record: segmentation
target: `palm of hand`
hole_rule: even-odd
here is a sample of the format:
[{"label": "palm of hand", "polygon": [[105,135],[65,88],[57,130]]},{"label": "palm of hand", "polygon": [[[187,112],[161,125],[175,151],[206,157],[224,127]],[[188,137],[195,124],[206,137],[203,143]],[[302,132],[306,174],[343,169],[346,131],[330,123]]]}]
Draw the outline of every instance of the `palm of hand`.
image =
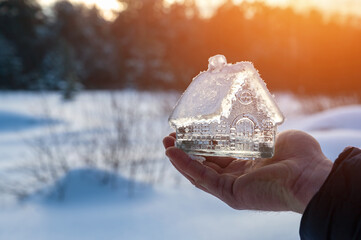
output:
[{"label": "palm of hand", "polygon": [[188,155],[181,150],[174,147],[175,134],[172,134],[165,138],[163,142],[166,149],[166,153],[175,167],[180,172],[197,187],[217,197],[232,207],[238,209],[272,210],[275,211],[294,211],[302,213],[307,204],[325,180],[332,166],[332,162],[324,156],[318,143],[313,137],[303,132],[291,130],[283,132],[276,137],[275,156],[269,159],[251,160],[241,160],[233,158],[215,157],[207,157],[203,163],[191,160]]}]

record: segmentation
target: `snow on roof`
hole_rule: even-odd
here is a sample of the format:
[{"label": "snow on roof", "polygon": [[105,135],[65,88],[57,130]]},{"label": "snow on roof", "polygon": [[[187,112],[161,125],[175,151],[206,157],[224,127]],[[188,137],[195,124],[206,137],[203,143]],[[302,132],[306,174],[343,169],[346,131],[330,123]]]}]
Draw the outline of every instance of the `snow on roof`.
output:
[{"label": "snow on roof", "polygon": [[236,97],[236,93],[245,81],[249,82],[251,86],[256,94],[256,98],[261,99],[270,114],[271,119],[277,124],[282,123],[284,118],[268,89],[251,62],[239,62],[235,64],[227,64],[226,59],[223,55],[217,55],[209,58],[209,63],[208,70],[203,72],[196,76],[178,101],[169,119],[170,124],[174,127],[186,126],[195,121],[208,123],[215,121],[220,122],[221,117],[227,118],[231,111],[233,101]]}]

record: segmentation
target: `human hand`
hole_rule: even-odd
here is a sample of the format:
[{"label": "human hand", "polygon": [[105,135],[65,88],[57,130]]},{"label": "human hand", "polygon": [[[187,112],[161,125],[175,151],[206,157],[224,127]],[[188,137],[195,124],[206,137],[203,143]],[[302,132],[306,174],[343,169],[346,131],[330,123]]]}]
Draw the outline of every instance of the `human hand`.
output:
[{"label": "human hand", "polygon": [[235,209],[263,210],[270,211],[293,211],[302,213],[310,200],[323,184],[332,168],[332,162],[324,156],[317,140],[305,132],[293,130],[288,130],[277,135],[274,157],[269,159],[247,160],[243,160],[227,157],[204,157],[207,159],[203,163],[193,160],[184,152],[174,146],[175,138],[175,132],[164,138],[163,143],[166,150],[166,154],[175,168],[197,187],[217,197]]}]

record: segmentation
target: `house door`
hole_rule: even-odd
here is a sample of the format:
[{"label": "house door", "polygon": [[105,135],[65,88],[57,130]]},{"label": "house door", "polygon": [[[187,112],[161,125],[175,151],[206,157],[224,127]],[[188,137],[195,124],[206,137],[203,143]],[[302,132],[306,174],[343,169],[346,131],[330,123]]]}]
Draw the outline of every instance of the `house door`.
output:
[{"label": "house door", "polygon": [[253,141],[254,133],[254,123],[248,118],[240,118],[236,123],[236,133],[237,135],[236,146],[239,150],[248,151],[253,151],[254,145]]}]

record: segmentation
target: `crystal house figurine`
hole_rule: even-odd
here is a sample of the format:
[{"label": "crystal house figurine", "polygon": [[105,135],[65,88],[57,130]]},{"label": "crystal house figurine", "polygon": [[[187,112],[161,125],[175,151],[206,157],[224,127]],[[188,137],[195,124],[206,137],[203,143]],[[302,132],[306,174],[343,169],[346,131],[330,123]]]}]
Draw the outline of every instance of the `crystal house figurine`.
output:
[{"label": "crystal house figurine", "polygon": [[215,156],[230,156],[247,159],[262,158],[269,158],[273,156],[277,126],[284,121],[284,117],[257,71],[251,62],[239,62],[235,64],[227,64],[226,58],[222,55],[216,55],[209,59],[208,70],[203,72],[196,76],[178,101],[169,119],[170,125],[176,129],[176,146],[189,154]]}]

